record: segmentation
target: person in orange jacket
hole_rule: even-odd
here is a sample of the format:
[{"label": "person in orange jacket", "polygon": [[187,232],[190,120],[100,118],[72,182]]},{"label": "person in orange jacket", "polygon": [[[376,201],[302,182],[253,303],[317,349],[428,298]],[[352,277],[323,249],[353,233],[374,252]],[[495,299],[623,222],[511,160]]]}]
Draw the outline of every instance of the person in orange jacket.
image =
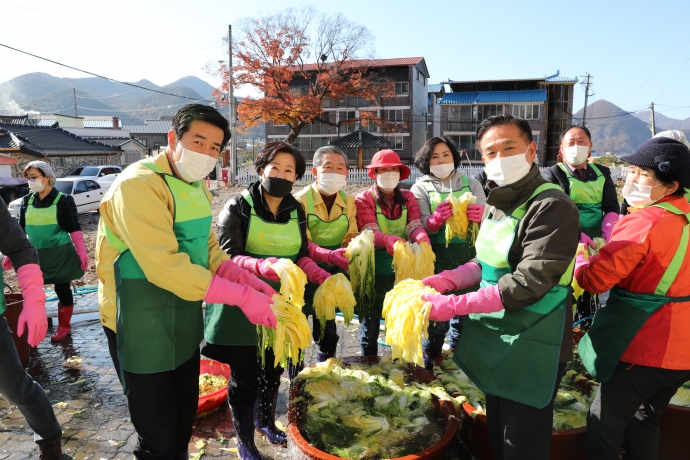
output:
[{"label": "person in orange jacket", "polygon": [[635,459],[657,459],[659,444],[658,419],[680,386],[690,379],[690,286],[690,252],[688,248],[690,228],[690,204],[683,196],[685,188],[690,187],[690,150],[678,141],[663,137],[647,141],[633,155],[621,157],[631,165],[622,194],[633,210],[614,226],[609,243],[587,262],[583,253],[577,255],[575,278],[581,287],[595,294],[611,290],[606,306],[597,311],[590,329],[580,342],[579,352],[587,369],[601,384],[587,418],[587,458],[599,460],[619,459],[622,444]]}]

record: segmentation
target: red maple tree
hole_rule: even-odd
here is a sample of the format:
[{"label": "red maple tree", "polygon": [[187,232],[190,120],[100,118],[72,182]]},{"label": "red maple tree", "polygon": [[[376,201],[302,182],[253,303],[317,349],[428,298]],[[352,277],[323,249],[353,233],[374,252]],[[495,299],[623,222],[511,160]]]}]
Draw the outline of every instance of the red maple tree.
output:
[{"label": "red maple tree", "polygon": [[[360,123],[363,127],[373,123],[383,132],[395,132],[406,128],[401,123],[389,123],[378,110],[382,105],[382,98],[395,97],[394,82],[378,73],[367,58],[373,38],[368,29],[349,20],[342,14],[329,15],[321,14],[310,8],[291,8],[273,15],[246,19],[240,25],[240,40],[233,47],[233,71],[235,88],[249,86],[263,96],[243,99],[237,108],[238,123],[247,129],[261,122],[271,122],[289,127],[289,133],[284,140],[290,144],[297,138],[304,127],[313,122],[334,126]],[[337,102],[348,97],[356,97],[369,101],[367,109],[360,110],[359,117],[334,120],[324,115],[324,105],[335,107]],[[212,95],[220,102],[229,89],[227,64],[221,64],[214,73],[224,80]]]}]

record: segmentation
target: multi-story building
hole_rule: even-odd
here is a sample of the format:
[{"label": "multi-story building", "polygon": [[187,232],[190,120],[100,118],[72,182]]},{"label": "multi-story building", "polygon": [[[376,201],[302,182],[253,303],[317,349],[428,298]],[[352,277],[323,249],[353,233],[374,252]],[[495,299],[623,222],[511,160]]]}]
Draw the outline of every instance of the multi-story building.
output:
[{"label": "multi-story building", "polygon": [[573,103],[573,91],[577,78],[563,77],[558,73],[548,77],[529,79],[477,81],[445,81],[452,91],[443,95],[439,102],[440,108],[440,130],[442,134],[449,137],[459,149],[465,149],[473,162],[480,162],[480,155],[476,149],[475,136],[478,124],[489,116],[506,113],[523,118],[530,124],[541,164],[547,165],[555,163],[559,148],[561,133],[572,123]]},{"label": "multi-story building", "polygon": [[[426,132],[429,72],[423,57],[383,59],[360,61],[369,69],[366,73],[374,78],[386,78],[394,81],[395,97],[381,97],[375,104],[361,97],[347,97],[341,100],[334,100],[327,98],[323,100],[323,117],[334,125],[316,122],[305,126],[294,143],[310,162],[316,148],[329,144],[333,139],[354,132],[358,127],[358,123],[342,124],[346,120],[355,120],[360,118],[360,113],[367,111],[376,111],[377,117],[392,123],[399,123],[400,132],[384,133],[376,126],[372,124],[363,127],[364,130],[388,140],[404,162],[411,163],[414,153],[422,146],[426,139]],[[267,142],[282,140],[288,136],[289,128],[285,125],[278,125],[268,122],[265,127]],[[304,79],[295,77],[290,83],[291,88],[297,89],[306,85]],[[364,149],[363,154],[364,163],[369,163],[377,149]],[[347,154],[352,164],[357,162],[357,149],[347,149]],[[306,65],[304,71],[316,70],[316,65]]]},{"label": "multi-story building", "polygon": [[428,84],[428,105],[426,113],[427,134],[425,138],[439,137],[441,134],[441,125],[440,121],[441,117],[441,107],[439,102],[445,94],[446,90],[444,84]]}]

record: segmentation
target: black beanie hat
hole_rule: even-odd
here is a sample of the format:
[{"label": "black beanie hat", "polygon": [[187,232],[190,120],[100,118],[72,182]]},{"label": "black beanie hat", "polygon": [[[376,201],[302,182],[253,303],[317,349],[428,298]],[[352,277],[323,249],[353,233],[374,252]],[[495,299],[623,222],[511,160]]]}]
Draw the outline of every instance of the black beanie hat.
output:
[{"label": "black beanie hat", "polygon": [[651,139],[638,148],[636,152],[632,155],[620,157],[622,160],[633,165],[644,167],[664,174],[674,180],[679,182],[680,187],[686,188],[690,188],[690,150],[684,144],[673,139],[662,137]]}]

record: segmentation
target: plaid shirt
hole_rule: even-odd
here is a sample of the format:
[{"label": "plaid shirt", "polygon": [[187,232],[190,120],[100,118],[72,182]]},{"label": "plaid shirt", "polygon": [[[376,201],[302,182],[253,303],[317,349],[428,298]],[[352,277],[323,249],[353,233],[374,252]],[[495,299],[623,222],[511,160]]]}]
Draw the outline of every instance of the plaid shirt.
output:
[{"label": "plaid shirt", "polygon": [[[78,220],[78,213],[77,208],[72,196],[64,194],[57,204],[57,220],[59,227],[69,233],[82,231]],[[27,209],[30,201],[35,208],[46,208],[51,206],[58,194],[58,190],[54,188],[40,201],[38,193],[30,193],[23,198],[20,206],[19,215],[19,223],[23,230],[26,224],[25,218]]]}]

